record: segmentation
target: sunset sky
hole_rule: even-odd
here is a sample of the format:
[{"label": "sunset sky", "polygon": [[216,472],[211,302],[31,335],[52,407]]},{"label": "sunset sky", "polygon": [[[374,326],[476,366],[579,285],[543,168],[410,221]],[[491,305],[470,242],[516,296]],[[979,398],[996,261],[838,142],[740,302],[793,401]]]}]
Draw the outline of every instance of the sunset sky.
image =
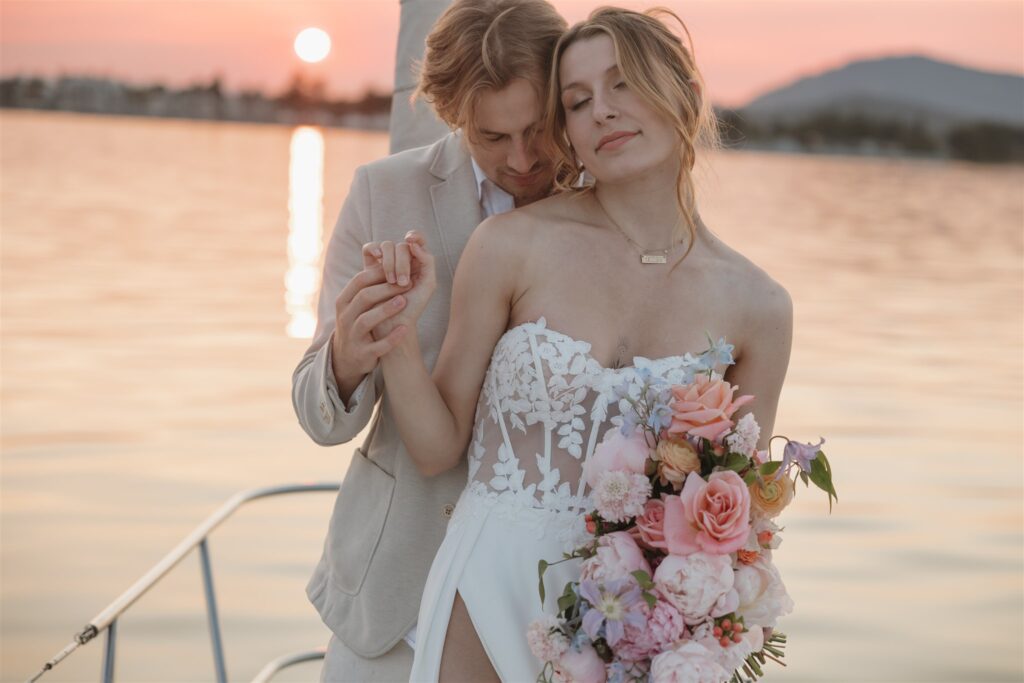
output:
[{"label": "sunset sky", "polygon": [[[252,87],[271,93],[283,88],[297,69],[326,80],[328,93],[341,96],[359,95],[369,87],[387,91],[392,84],[399,11],[399,0],[0,0],[0,73],[50,75],[65,73],[111,76],[133,81],[180,85],[221,75],[228,90]],[[570,22],[582,19],[595,6],[606,3],[642,9],[657,4],[674,9],[688,25],[713,101],[737,107],[760,93],[800,77],[864,57],[916,53],[981,68],[1024,75],[1024,2],[969,0],[697,0],[601,1],[553,0]],[[291,45],[297,32],[312,25],[329,32],[335,45],[328,59],[317,65],[303,64],[295,55]]]}]

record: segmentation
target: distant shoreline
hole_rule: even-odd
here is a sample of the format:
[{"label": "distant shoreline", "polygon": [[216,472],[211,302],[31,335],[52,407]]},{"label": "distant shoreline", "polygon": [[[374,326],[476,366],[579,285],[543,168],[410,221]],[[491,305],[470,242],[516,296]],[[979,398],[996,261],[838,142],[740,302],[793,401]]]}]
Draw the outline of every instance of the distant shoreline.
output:
[{"label": "distant shoreline", "polygon": [[[0,80],[0,109],[63,112],[85,114],[286,125],[311,125],[355,130],[388,131],[392,95],[368,92],[359,100],[325,100],[321,83],[306,81],[297,75],[288,89],[275,97],[254,91],[226,93],[218,79],[177,90],[160,85],[141,86],[88,77],[63,77],[51,80],[35,77],[17,77]],[[842,107],[796,117],[772,118],[742,109],[716,108],[725,149],[821,155],[967,161],[985,163],[1024,163],[1024,127],[987,122],[963,122],[940,129],[919,118],[903,115],[872,115]]]}]

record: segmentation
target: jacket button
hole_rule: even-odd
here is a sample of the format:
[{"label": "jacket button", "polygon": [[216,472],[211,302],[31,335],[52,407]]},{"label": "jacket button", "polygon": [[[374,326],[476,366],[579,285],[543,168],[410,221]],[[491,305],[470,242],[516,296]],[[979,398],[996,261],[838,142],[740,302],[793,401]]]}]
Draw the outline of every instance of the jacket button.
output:
[{"label": "jacket button", "polygon": [[447,519],[447,518],[451,518],[455,507],[452,503],[446,503],[442,508],[442,516]]}]

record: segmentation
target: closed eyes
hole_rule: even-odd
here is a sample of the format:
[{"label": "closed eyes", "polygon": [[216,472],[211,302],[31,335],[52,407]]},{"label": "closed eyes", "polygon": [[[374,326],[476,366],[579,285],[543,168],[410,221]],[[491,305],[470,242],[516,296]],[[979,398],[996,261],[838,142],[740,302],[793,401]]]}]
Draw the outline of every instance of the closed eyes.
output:
[{"label": "closed eyes", "polygon": [[[592,99],[588,97],[575,102],[569,106],[570,111],[576,111],[589,102]],[[612,90],[619,90],[623,89],[627,87],[625,82],[621,81],[612,86]]]}]

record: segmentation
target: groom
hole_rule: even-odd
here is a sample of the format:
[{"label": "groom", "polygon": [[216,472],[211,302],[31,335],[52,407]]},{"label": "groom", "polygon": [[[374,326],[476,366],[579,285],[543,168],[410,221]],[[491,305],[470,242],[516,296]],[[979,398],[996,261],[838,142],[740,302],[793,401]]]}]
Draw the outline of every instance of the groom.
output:
[{"label": "groom", "polygon": [[420,475],[399,437],[389,405],[405,397],[389,395],[376,361],[396,344],[402,328],[376,340],[371,331],[384,320],[401,325],[407,298],[418,295],[401,279],[389,284],[372,254],[362,254],[362,244],[375,241],[402,261],[405,232],[416,228],[438,259],[437,290],[417,324],[426,363],[432,368],[447,328],[453,272],[471,232],[486,217],[547,196],[552,187],[552,164],[538,152],[536,135],[554,45],[567,24],[546,0],[456,0],[443,14],[428,37],[417,92],[455,132],[426,147],[409,150],[358,168],[326,252],[315,337],[293,374],[292,400],[301,426],[316,443],[327,446],[350,442],[366,425],[380,402],[367,438],[355,452],[335,504],[321,559],[307,587],[307,594],[334,635],[328,646],[321,681],[408,681],[419,604],[428,571],[467,476],[466,464],[431,479]]}]

